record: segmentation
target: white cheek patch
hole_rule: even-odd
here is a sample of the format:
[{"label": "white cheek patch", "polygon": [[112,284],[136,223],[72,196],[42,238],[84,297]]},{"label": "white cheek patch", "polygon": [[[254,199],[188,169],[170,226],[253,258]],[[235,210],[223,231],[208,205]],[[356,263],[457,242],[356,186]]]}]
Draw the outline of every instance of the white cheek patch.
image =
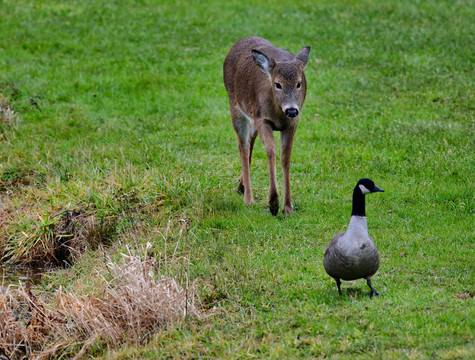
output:
[{"label": "white cheek patch", "polygon": [[371,192],[364,186],[365,185],[360,184],[359,187],[362,193],[363,194],[367,194]]}]

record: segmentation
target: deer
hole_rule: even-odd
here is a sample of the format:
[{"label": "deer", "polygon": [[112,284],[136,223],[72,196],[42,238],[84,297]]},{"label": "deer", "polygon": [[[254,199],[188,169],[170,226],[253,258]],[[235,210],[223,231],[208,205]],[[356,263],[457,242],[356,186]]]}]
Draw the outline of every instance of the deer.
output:
[{"label": "deer", "polygon": [[280,131],[281,162],[284,194],[282,211],[285,215],[293,212],[290,187],[290,169],[292,148],[300,114],[305,100],[307,86],[304,69],[308,62],[310,46],[305,46],[295,55],[281,48],[275,47],[270,41],[254,36],[250,36],[237,41],[226,56],[223,67],[223,78],[228,97],[233,128],[237,136],[239,153],[241,162],[241,173],[237,191],[244,196],[244,203],[248,205],[253,203],[253,196],[250,177],[250,167],[255,139],[258,134],[264,146],[268,161],[269,183],[269,207],[271,214],[275,216],[279,211],[279,195],[276,179],[276,155],[277,151],[273,131]]}]

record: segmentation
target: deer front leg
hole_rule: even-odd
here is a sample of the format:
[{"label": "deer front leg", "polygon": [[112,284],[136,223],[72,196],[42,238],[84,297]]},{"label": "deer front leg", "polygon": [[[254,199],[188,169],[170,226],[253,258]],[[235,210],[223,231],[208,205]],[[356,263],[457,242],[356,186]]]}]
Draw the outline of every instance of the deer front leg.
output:
[{"label": "deer front leg", "polygon": [[295,133],[297,128],[297,124],[296,124],[281,132],[281,162],[283,173],[284,196],[283,207],[283,213],[288,214],[292,212],[293,208],[291,200],[290,179],[290,174],[291,156]]},{"label": "deer front leg", "polygon": [[253,201],[253,197],[250,179],[250,156],[251,152],[249,138],[252,125],[247,117],[241,114],[233,114],[233,126],[237,135],[239,152],[241,161],[241,171],[240,182],[237,191],[244,194],[244,200],[245,204],[251,204]]},{"label": "deer front leg", "polygon": [[[253,149],[256,137],[257,137],[257,131],[256,127],[252,124],[251,127],[251,132],[249,142],[250,142],[249,147],[249,169],[252,163],[252,157]],[[241,174],[240,180],[237,191],[241,194],[244,194],[244,191],[243,178]]]},{"label": "deer front leg", "polygon": [[274,136],[271,127],[268,125],[262,125],[259,131],[259,135],[264,145],[264,146],[268,160],[269,182],[269,207],[271,214],[275,216],[279,210],[279,198],[276,180],[276,148]]}]

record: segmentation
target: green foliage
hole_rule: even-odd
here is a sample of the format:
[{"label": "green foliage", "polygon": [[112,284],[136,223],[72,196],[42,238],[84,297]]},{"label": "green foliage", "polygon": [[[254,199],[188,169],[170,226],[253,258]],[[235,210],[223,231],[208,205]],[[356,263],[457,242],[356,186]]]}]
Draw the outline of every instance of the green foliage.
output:
[{"label": "green foliage", "polygon": [[[137,348],[132,344],[119,349],[96,348],[93,355],[108,358],[225,358],[368,357],[386,359],[441,357],[448,359],[473,357],[474,306],[474,151],[475,55],[473,51],[475,7],[473,1],[311,1],[199,1],[0,1],[0,91],[17,116],[16,126],[0,123],[0,251],[14,234],[46,240],[50,222],[47,215],[74,208],[92,210],[107,234],[110,257],[118,256],[130,243],[151,244],[151,253],[163,262],[173,262],[179,279],[198,279],[203,306],[209,317],[178,324],[156,335],[146,347]],[[309,88],[293,150],[291,174],[294,215],[271,217],[267,207],[267,159],[258,139],[250,172],[256,203],[246,207],[236,191],[240,164],[222,79],[222,62],[233,43],[246,35],[259,35],[294,53],[307,44],[312,47],[306,73]],[[346,228],[351,208],[351,190],[360,177],[371,177],[386,193],[367,199],[368,226],[382,256],[380,269],[372,281],[381,298],[371,301],[363,281],[344,283],[342,298],[321,264],[330,237]],[[50,284],[94,289],[89,276],[103,259],[90,251],[69,270],[75,276],[49,275]],[[184,277],[183,259],[191,261]]]}]

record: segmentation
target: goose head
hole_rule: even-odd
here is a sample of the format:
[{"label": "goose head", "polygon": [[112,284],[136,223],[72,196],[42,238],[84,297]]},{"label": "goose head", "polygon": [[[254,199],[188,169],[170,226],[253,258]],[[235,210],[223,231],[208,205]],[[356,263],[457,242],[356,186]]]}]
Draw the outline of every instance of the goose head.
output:
[{"label": "goose head", "polygon": [[384,192],[384,190],[375,185],[375,184],[372,180],[367,178],[364,178],[359,180],[356,186],[361,192],[364,195],[371,193],[378,192]]}]

